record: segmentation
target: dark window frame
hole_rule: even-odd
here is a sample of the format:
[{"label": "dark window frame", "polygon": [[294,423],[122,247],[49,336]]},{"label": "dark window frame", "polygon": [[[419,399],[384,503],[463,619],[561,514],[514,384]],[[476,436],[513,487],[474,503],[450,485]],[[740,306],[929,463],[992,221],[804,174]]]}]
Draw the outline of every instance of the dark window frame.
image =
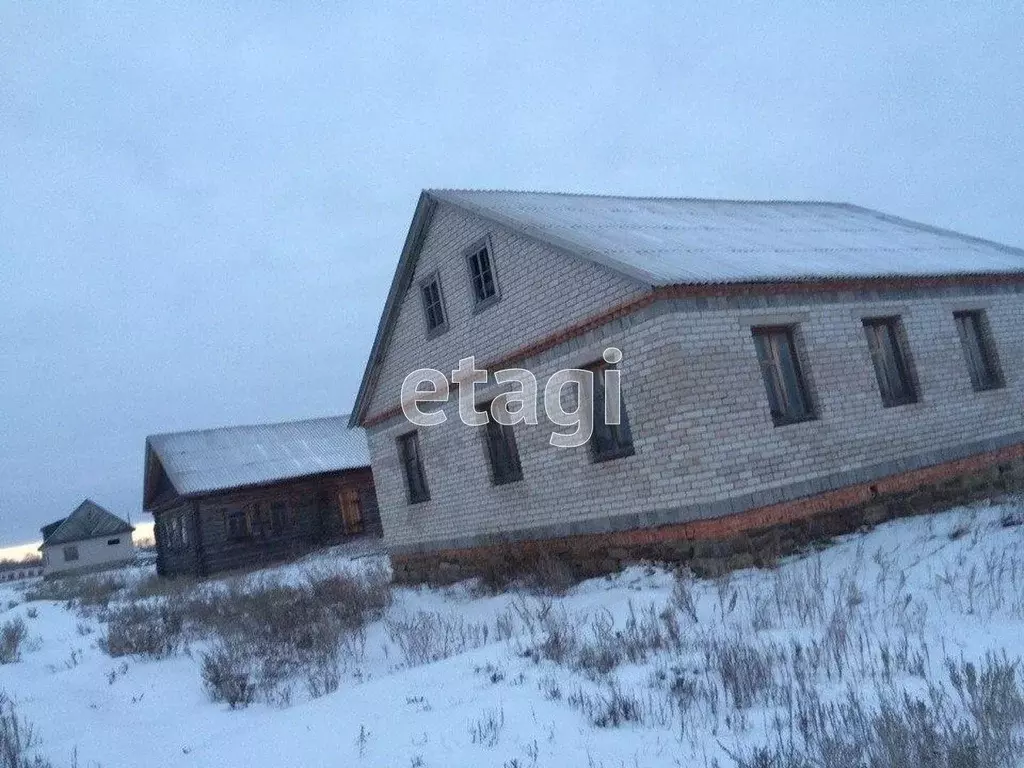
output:
[{"label": "dark window frame", "polygon": [[813,421],[818,418],[804,366],[802,365],[797,325],[778,325],[756,326],[750,328],[773,423],[777,427]]},{"label": "dark window frame", "polygon": [[[399,435],[396,439],[399,458],[402,468],[406,487],[408,504],[413,505],[428,502],[431,498],[424,467],[418,429]],[[415,450],[409,451],[410,446]]]},{"label": "dark window frame", "polygon": [[427,338],[432,339],[445,333],[448,329],[448,314],[439,272],[435,270],[419,281],[418,285]]},{"label": "dark window frame", "polygon": [[956,310],[953,315],[972,388],[976,392],[981,392],[1001,389],[1006,387],[998,354],[988,321],[987,314],[984,309]]},{"label": "dark window frame", "polygon": [[582,367],[592,373],[594,384],[590,402],[593,430],[589,442],[592,463],[600,463],[636,455],[631,426],[624,397],[620,390],[620,425],[609,425],[605,423],[604,370],[617,369],[616,365],[600,360]]},{"label": "dark window frame", "polygon": [[276,499],[269,502],[268,510],[270,527],[271,532],[275,536],[280,536],[284,534],[288,531],[290,522],[289,511],[289,505],[287,500]]},{"label": "dark window frame", "polygon": [[120,545],[122,539],[118,538],[114,538],[112,539],[108,539],[107,544],[107,546],[115,546]]},{"label": "dark window frame", "polygon": [[491,484],[495,486],[507,485],[524,480],[520,454],[513,425],[500,424],[491,414],[491,401],[481,406],[480,410],[488,412],[489,417],[483,431],[484,449],[490,471]]},{"label": "dark window frame", "polygon": [[63,560],[65,563],[70,562],[75,562],[80,559],[80,555],[78,547],[76,544],[70,544],[63,547]]},{"label": "dark window frame", "polygon": [[[470,288],[470,292],[474,301],[474,313],[481,312],[499,302],[501,297],[501,292],[497,277],[495,265],[494,250],[490,237],[486,236],[472,244],[464,253]],[[482,253],[486,258],[486,266],[481,258]],[[491,293],[486,293],[489,285]]]},{"label": "dark window frame", "polygon": [[184,514],[180,513],[175,513],[168,516],[163,522],[163,543],[170,550],[178,550],[185,549],[188,545],[188,537],[185,528],[186,518]]},{"label": "dark window frame", "polygon": [[862,322],[881,400],[884,408],[900,407],[920,402],[920,391],[902,319],[898,314],[888,316],[863,318]]},{"label": "dark window frame", "polygon": [[[251,522],[249,518],[248,509],[245,507],[224,508],[224,515],[225,533],[227,540],[235,542],[242,542],[253,538]],[[241,519],[241,528],[236,524]]]}]

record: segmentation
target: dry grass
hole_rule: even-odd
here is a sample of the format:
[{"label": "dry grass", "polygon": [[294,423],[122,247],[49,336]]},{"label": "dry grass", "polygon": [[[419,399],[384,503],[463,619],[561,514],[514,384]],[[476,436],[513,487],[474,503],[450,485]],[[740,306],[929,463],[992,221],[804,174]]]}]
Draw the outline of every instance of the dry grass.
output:
[{"label": "dry grass", "polygon": [[18,617],[4,623],[0,629],[0,665],[12,664],[20,660],[22,647],[28,635],[27,627],[23,619]]},{"label": "dry grass", "polygon": [[18,716],[13,704],[4,693],[0,691],[0,768],[51,768],[51,764],[34,753],[38,743],[34,730]]},{"label": "dry grass", "polygon": [[235,579],[222,588],[170,588],[159,597],[152,596],[162,590],[148,582],[141,586],[148,598],[114,606],[107,612],[107,632],[102,646],[112,656],[137,655],[162,659],[194,643],[201,644],[203,684],[214,700],[227,702],[232,708],[244,707],[257,698],[280,705],[290,701],[293,682],[301,680],[312,697],[325,695],[339,687],[342,666],[360,659],[365,645],[364,624],[380,617],[392,601],[388,574],[382,569],[365,571],[358,576],[310,570],[302,584],[287,584],[267,579]]}]

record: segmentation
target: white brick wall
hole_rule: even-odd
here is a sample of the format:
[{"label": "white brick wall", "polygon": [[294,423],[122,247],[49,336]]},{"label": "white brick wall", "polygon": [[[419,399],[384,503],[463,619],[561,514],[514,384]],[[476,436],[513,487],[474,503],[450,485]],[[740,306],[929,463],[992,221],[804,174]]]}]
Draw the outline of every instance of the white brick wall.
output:
[{"label": "white brick wall", "polygon": [[[447,405],[448,423],[419,431],[431,501],[408,506],[395,439],[411,427],[400,417],[369,429],[372,463],[387,542],[394,546],[424,544],[535,527],[601,520],[621,513],[642,513],[713,501],[1024,430],[1024,298],[1018,292],[975,296],[793,304],[777,309],[646,312],[639,321],[596,337],[540,364],[525,363],[543,383],[554,370],[596,361],[606,345],[623,349],[623,396],[633,431],[636,455],[594,465],[586,447],[569,451],[548,446],[551,424],[515,427],[525,479],[507,486],[491,486],[482,431],[460,424],[455,401]],[[503,301],[493,309],[473,317],[461,249],[486,231],[457,211],[441,209],[428,240],[430,262],[419,268],[441,267],[452,330],[426,344],[418,293],[409,293],[370,414],[397,403],[401,381],[407,371],[424,365],[450,369],[458,357],[472,352],[489,359],[636,294],[636,289],[618,278],[601,277],[601,269],[492,231]],[[778,428],[772,424],[749,325],[797,319],[801,360],[819,419]],[[901,314],[920,385],[920,403],[888,409],[881,404],[860,317]],[[952,314],[961,307],[986,309],[1007,384],[1003,390],[979,393],[972,391]],[[478,387],[478,402],[495,393]],[[513,247],[525,254],[510,265]]]}]

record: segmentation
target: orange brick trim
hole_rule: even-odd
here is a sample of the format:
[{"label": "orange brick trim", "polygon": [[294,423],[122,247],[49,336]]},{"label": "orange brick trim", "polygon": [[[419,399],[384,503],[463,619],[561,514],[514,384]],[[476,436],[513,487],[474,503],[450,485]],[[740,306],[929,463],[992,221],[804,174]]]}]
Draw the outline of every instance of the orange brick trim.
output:
[{"label": "orange brick trim", "polygon": [[1024,460],[1024,443],[932,466],[888,476],[872,482],[854,485],[792,501],[760,507],[717,518],[651,528],[599,534],[587,534],[557,539],[531,540],[463,549],[445,549],[415,554],[391,556],[396,567],[406,563],[414,564],[426,561],[477,561],[500,555],[511,546],[522,552],[542,550],[582,552],[614,548],[628,549],[671,542],[719,540],[775,526],[808,520],[826,513],[839,511],[870,502],[877,498],[910,492],[955,478],[979,473],[988,468],[1009,462]]},{"label": "orange brick trim", "polygon": [[[893,278],[827,281],[823,280],[769,283],[703,284],[676,285],[657,287],[639,297],[587,318],[484,364],[485,370],[496,370],[513,366],[613,321],[633,314],[660,301],[675,299],[710,297],[732,298],[773,294],[798,294],[903,290],[957,286],[1008,285],[1024,283],[1024,273],[1014,274],[970,275],[923,278]],[[361,426],[370,427],[387,421],[403,413],[400,405],[363,418]],[[458,387],[452,383],[453,392]]]}]

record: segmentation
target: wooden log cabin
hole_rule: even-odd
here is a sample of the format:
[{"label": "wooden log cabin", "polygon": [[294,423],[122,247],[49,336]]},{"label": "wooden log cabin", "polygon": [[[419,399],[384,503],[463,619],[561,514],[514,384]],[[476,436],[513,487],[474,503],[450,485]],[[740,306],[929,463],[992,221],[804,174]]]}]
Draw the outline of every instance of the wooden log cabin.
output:
[{"label": "wooden log cabin", "polygon": [[284,423],[231,427],[152,435],[146,438],[144,493],[144,508],[154,516],[158,574],[166,576],[190,575],[199,576],[291,558],[316,548],[358,537],[381,536],[381,527],[364,430],[347,426],[348,415]]}]

